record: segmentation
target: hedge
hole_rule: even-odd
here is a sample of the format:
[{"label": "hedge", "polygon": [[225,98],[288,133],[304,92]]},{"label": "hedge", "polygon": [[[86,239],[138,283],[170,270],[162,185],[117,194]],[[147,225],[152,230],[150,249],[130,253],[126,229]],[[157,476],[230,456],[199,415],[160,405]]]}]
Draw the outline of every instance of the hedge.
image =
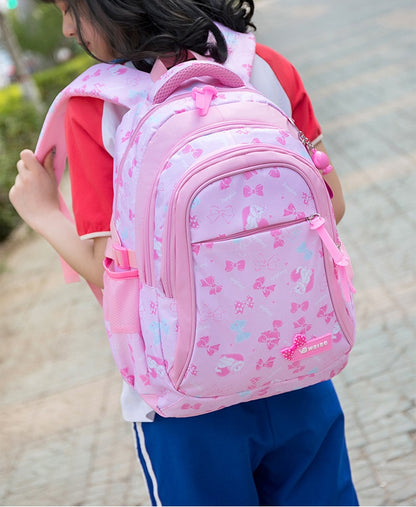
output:
[{"label": "hedge", "polygon": [[[14,181],[16,174],[16,163],[19,158],[20,151],[24,148],[34,149],[43,119],[36,111],[33,105],[23,99],[20,88],[16,83],[0,90],[0,241],[3,241],[20,221],[18,216],[11,205],[8,198],[8,192]],[[34,78],[38,86],[44,104],[48,107],[59,91],[83,71],[90,66],[92,62],[91,58],[85,55],[81,55],[65,63],[50,69],[35,74]]]}]

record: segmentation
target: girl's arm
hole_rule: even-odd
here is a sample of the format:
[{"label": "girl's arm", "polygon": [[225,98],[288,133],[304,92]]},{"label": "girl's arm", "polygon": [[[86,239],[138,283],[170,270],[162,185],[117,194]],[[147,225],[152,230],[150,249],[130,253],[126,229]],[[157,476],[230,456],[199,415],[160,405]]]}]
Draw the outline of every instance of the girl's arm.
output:
[{"label": "girl's arm", "polygon": [[[331,189],[333,193],[332,203],[335,215],[336,223],[339,223],[344,215],[345,211],[345,203],[341,183],[334,168],[331,172],[324,176],[325,180]],[[327,153],[324,145],[321,140],[315,147],[318,151],[322,151]]]},{"label": "girl's arm", "polygon": [[11,189],[9,194],[10,200],[18,213],[27,224],[44,237],[64,260],[87,281],[101,288],[103,287],[103,262],[107,238],[101,237],[88,240],[81,240],[74,225],[60,211],[58,190],[53,168],[53,156],[51,151],[46,157],[43,165],[38,162],[32,151],[24,150],[21,154],[21,158],[17,164],[18,174],[14,185]]}]

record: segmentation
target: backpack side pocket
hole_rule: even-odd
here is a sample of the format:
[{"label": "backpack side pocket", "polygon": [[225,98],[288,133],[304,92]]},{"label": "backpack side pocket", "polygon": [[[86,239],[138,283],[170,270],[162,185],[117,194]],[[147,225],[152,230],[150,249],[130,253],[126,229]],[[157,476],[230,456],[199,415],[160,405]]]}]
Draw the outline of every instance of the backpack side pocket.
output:
[{"label": "backpack side pocket", "polygon": [[138,269],[117,270],[113,260],[107,257],[104,259],[104,289],[103,304],[104,318],[108,322],[111,332],[116,333],[138,333],[140,328],[139,321],[139,293],[140,287]]}]

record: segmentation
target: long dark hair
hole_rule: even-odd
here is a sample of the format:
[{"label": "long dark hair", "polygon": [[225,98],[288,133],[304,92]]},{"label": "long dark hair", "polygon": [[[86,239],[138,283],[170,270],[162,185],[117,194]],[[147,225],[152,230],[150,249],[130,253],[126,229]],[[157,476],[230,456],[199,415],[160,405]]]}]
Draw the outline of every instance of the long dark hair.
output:
[{"label": "long dark hair", "polygon": [[215,22],[218,22],[238,32],[242,33],[255,28],[251,20],[254,12],[254,0],[67,0],[77,25],[79,41],[83,42],[81,18],[85,17],[91,22],[98,32],[108,43],[117,58],[133,62],[138,69],[149,70],[152,59],[165,55],[174,55],[177,62],[184,60],[189,50],[211,57],[217,62],[224,63],[228,56],[226,42]]}]

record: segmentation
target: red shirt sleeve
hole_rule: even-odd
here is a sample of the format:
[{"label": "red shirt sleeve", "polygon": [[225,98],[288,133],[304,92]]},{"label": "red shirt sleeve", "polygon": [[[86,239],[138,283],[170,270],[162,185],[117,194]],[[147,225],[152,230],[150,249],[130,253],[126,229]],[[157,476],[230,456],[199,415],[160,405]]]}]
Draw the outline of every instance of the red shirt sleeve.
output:
[{"label": "red shirt sleeve", "polygon": [[104,103],[101,99],[77,96],[70,99],[68,103],[65,120],[65,132],[67,145],[72,197],[72,204],[77,230],[80,236],[99,236],[109,232],[113,199],[113,158],[104,147],[102,136],[102,120]]},{"label": "red shirt sleeve", "polygon": [[307,94],[302,81],[296,69],[288,60],[278,53],[264,45],[256,43],[256,53],[269,64],[286,93],[292,106],[292,116],[295,123],[300,130],[312,141],[316,140],[321,134],[321,128],[315,116],[309,96]]}]

